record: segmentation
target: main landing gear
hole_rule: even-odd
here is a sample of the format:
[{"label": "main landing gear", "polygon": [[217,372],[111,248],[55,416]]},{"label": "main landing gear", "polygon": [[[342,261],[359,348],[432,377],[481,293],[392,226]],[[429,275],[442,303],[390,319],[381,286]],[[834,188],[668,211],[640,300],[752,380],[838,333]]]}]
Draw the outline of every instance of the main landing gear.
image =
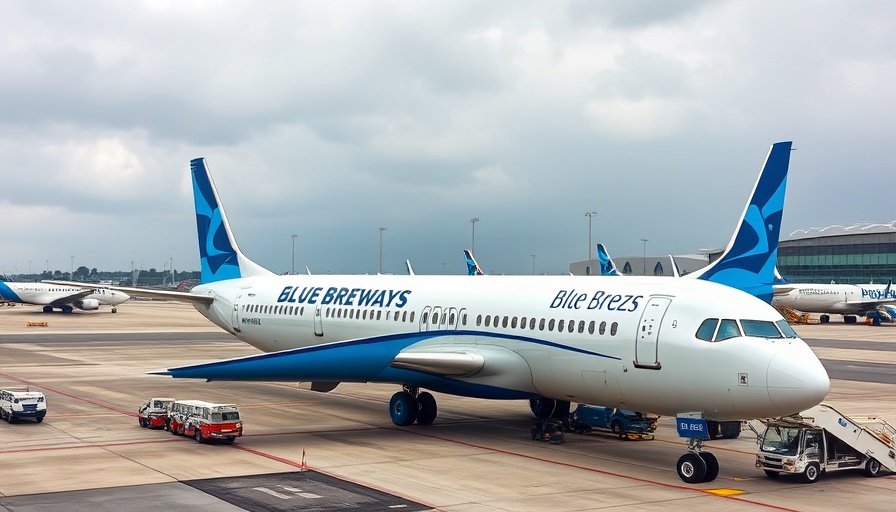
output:
[{"label": "main landing gear", "polygon": [[719,471],[719,464],[717,458],[710,452],[701,451],[703,447],[703,438],[688,438],[688,452],[680,457],[677,464],[676,469],[679,476],[684,482],[689,483],[711,482],[717,478]]},{"label": "main landing gear", "polygon": [[437,416],[437,404],[433,395],[427,392],[419,392],[419,388],[404,386],[404,390],[396,393],[391,398],[389,406],[390,413],[393,423],[399,426],[408,426],[415,422],[420,425],[431,425]]},{"label": "main landing gear", "polygon": [[530,408],[532,412],[537,418],[544,419],[550,417],[563,420],[568,418],[570,413],[570,401],[556,400],[544,397],[539,397],[534,399],[529,399]]}]

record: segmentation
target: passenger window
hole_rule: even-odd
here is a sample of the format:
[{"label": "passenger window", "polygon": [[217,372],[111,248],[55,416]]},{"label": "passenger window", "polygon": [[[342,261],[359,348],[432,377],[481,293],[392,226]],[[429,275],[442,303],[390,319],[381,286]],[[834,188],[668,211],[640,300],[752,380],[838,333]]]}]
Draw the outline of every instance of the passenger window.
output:
[{"label": "passenger window", "polygon": [[716,328],[718,324],[718,319],[714,318],[710,318],[704,320],[699,327],[696,333],[696,338],[706,341],[712,341]]},{"label": "passenger window", "polygon": [[578,333],[582,334],[584,331],[585,322],[582,320],[580,320],[578,324]]},{"label": "passenger window", "polygon": [[560,319],[558,322],[557,327],[557,331],[559,332],[563,332],[565,328],[565,321],[564,319]]},{"label": "passenger window", "polygon": [[482,315],[477,315],[476,324],[477,327],[481,326]]},{"label": "passenger window", "polygon": [[511,320],[511,327],[515,329],[517,326],[517,317],[513,317]]},{"label": "passenger window", "polygon": [[415,313],[413,310],[410,314],[410,319],[408,320],[412,323],[414,322],[415,314]]},{"label": "passenger window", "polygon": [[548,323],[548,329],[549,331],[553,331],[555,323],[555,319],[550,319]]},{"label": "passenger window", "polygon": [[545,318],[541,318],[539,322],[539,331],[544,331],[545,329],[545,325],[546,321]]},{"label": "passenger window", "polygon": [[467,314],[465,313],[461,315],[461,322],[463,326],[466,326],[467,324]]},{"label": "passenger window", "polygon": [[595,331],[595,321],[591,320],[593,321],[590,321],[588,330],[589,334],[593,335]]},{"label": "passenger window", "polygon": [[721,320],[718,332],[716,336],[716,341],[721,341],[723,340],[741,336],[741,333],[736,321],[731,319],[725,319]]},{"label": "passenger window", "polygon": [[533,316],[529,321],[529,330],[535,331],[536,321],[536,320]]},{"label": "passenger window", "polygon": [[509,319],[507,316],[504,316],[502,322],[502,327],[507,328]]},{"label": "passenger window", "polygon": [[453,325],[454,325],[455,321],[455,314],[453,313],[451,313],[449,317],[449,319],[448,324]]},{"label": "passenger window", "polygon": [[[428,323],[427,322],[428,316],[428,312],[425,312],[422,314],[421,321],[424,324]],[[366,314],[366,311],[365,312]]]},{"label": "passenger window", "polygon": [[617,332],[618,324],[617,322],[613,322],[611,325],[610,334],[611,336],[615,336]]},{"label": "passenger window", "polygon": [[486,315],[485,320],[485,327],[490,327],[490,315]]},{"label": "passenger window", "polygon": [[575,328],[575,322],[574,320],[570,320],[568,323],[568,332],[570,333],[574,332]]},{"label": "passenger window", "polygon": [[[406,322],[407,320],[407,311],[404,311],[402,314],[402,322]],[[411,314],[411,322],[413,322],[413,311]]]},{"label": "passenger window", "polygon": [[604,335],[606,332],[606,322],[604,321],[600,323],[599,329],[599,333],[600,335]]},{"label": "passenger window", "polygon": [[377,320],[381,320],[382,316],[382,310],[378,310],[376,314],[376,318]]}]

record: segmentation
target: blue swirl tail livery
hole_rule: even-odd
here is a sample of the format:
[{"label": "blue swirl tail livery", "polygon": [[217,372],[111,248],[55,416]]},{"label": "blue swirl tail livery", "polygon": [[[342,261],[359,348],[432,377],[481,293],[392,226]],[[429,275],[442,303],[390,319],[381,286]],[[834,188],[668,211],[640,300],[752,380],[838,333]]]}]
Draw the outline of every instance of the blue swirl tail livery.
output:
[{"label": "blue swirl tail livery", "polygon": [[[204,160],[191,162],[204,281],[188,293],[166,292],[167,298],[190,301],[201,314],[226,331],[264,353],[252,356],[162,369],[150,373],[206,380],[307,382],[313,391],[328,392],[343,382],[378,382],[396,385],[387,410],[393,422],[401,426],[432,424],[437,415],[435,392],[488,399],[528,400],[532,412],[540,417],[568,414],[571,401],[630,409],[664,415],[720,421],[776,417],[802,411],[820,402],[829,391],[829,379],[819,360],[773,307],[743,291],[709,281],[648,276],[485,276],[481,278],[447,275],[274,275],[251,262],[239,250]],[[709,481],[716,476],[697,467],[698,480]],[[470,273],[482,272],[467,251]]]},{"label": "blue swirl tail livery", "polygon": [[597,245],[597,252],[600,269],[600,275],[616,276],[621,275],[612,259],[611,258],[603,244],[599,243]]},{"label": "blue swirl tail livery", "polygon": [[190,163],[193,187],[201,269],[201,284],[244,277],[256,277],[274,274],[256,264],[244,256],[239,249],[228,222],[213,181],[204,158],[195,158]]},{"label": "blue swirl tail livery", "polygon": [[710,265],[686,276],[719,283],[745,291],[770,303],[772,299],[779,238],[792,142],[773,143],[735,232],[722,256]]},{"label": "blue swirl tail livery", "polygon": [[468,275],[485,275],[476,261],[471,251],[464,249],[463,252],[467,268]]}]

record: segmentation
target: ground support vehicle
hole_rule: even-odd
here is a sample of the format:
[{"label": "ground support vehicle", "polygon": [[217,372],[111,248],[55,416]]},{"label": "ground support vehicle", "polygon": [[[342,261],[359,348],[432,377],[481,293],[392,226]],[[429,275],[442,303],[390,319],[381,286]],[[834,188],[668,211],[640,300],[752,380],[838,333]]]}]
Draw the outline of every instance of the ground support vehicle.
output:
[{"label": "ground support vehicle", "polygon": [[167,418],[175,399],[171,398],[153,398],[138,408],[138,422],[141,427],[159,429],[166,427]]},{"label": "ground support vehicle", "polygon": [[773,479],[783,473],[799,474],[806,483],[816,482],[825,472],[849,469],[863,469],[867,476],[878,476],[883,468],[896,473],[896,430],[886,422],[877,418],[858,420],[845,416],[829,405],[822,403],[797,415],[771,420],[763,421],[767,427],[760,441],[760,447],[756,457],[756,466]]},{"label": "ground support vehicle", "polygon": [[47,405],[45,397],[40,391],[33,391],[28,388],[8,388],[0,390],[0,420],[5,420],[10,423],[14,423],[20,419],[34,419],[38,424],[42,422],[47,412]]},{"label": "ground support vehicle", "polygon": [[656,430],[658,417],[653,415],[646,415],[639,412],[613,408],[580,404],[570,416],[569,423],[569,429],[577,433],[589,432],[595,429],[611,432],[621,438],[628,439],[653,439],[653,434]]},{"label": "ground support vehicle", "polygon": [[562,444],[564,441],[564,426],[562,421],[554,418],[545,418],[537,423],[531,430],[531,439],[536,440],[549,442],[552,444]]},{"label": "ground support vehicle", "polygon": [[230,444],[238,437],[242,436],[243,426],[237,406],[232,404],[216,404],[202,401],[188,400],[175,400],[168,418],[168,430],[174,434],[193,437],[200,443],[213,440],[219,440]]}]

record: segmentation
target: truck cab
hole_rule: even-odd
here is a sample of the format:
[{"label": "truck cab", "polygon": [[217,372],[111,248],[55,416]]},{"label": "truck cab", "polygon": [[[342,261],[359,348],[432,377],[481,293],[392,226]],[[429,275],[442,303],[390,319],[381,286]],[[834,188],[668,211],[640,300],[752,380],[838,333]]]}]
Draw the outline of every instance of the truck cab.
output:
[{"label": "truck cab", "polygon": [[175,399],[171,398],[151,398],[149,401],[141,405],[138,410],[138,422],[141,427],[159,429],[165,427],[168,417]]},{"label": "truck cab", "polygon": [[28,388],[9,388],[0,390],[0,420],[4,419],[10,423],[14,423],[20,419],[32,419],[38,423],[42,422],[47,412],[47,405],[45,397],[40,391],[33,391]]}]

